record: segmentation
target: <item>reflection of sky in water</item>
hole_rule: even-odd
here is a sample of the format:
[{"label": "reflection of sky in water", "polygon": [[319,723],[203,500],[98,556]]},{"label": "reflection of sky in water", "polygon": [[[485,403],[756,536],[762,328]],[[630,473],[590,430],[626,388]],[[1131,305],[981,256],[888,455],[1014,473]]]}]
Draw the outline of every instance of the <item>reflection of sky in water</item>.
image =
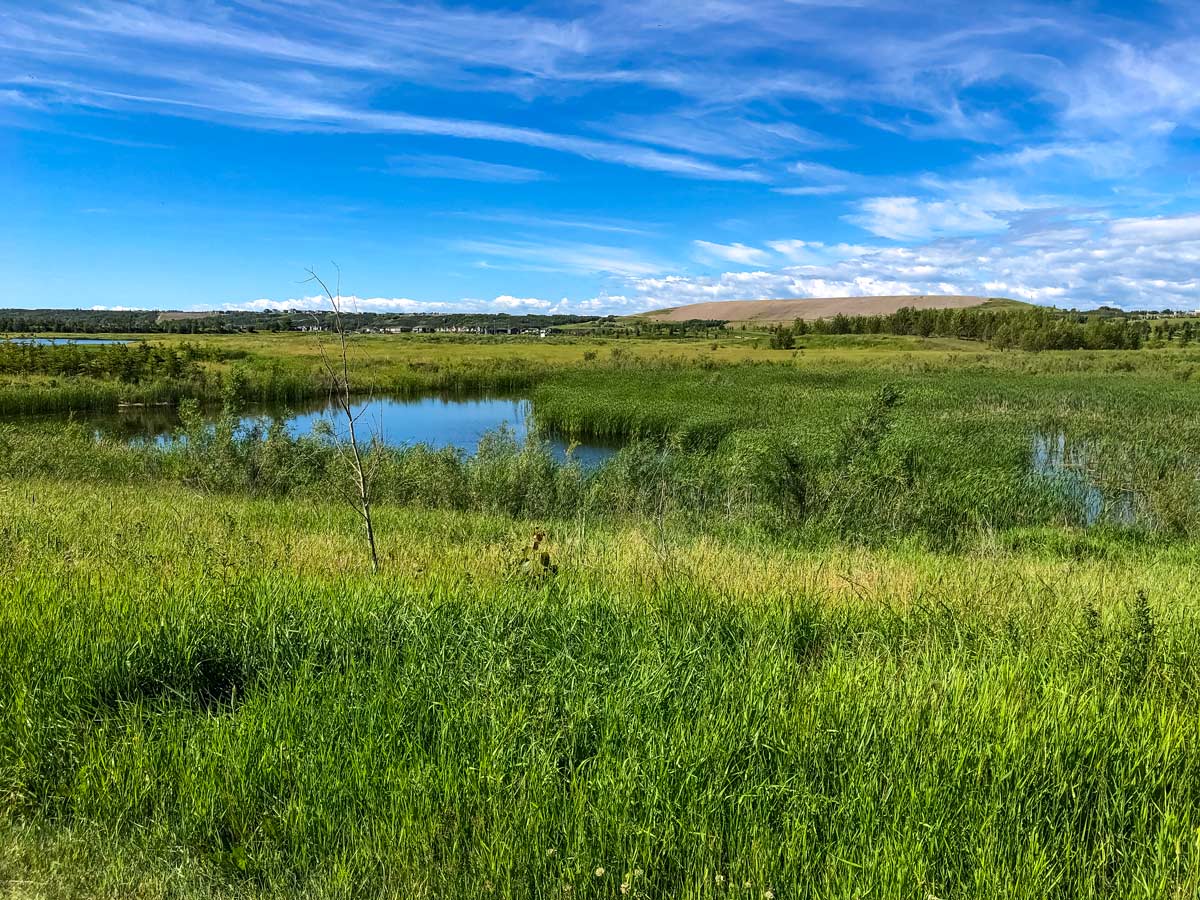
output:
[{"label": "reflection of sky in water", "polygon": [[[528,434],[531,406],[528,400],[487,398],[483,399],[454,399],[439,397],[426,397],[414,400],[377,399],[355,403],[352,408],[360,441],[378,435],[385,444],[392,446],[423,444],[435,447],[453,447],[469,453],[474,452],[481,437],[503,426],[510,430],[518,443],[523,443]],[[335,410],[332,417],[328,408],[300,413],[288,419],[289,432],[296,436],[309,435],[322,419],[330,421],[338,433],[345,435],[345,417]],[[596,465],[613,453],[612,448],[596,445],[578,445],[572,454],[585,466]],[[562,458],[566,456],[567,443],[551,436],[547,441],[556,456]]]},{"label": "reflection of sky in water", "polygon": [[1085,445],[1069,441],[1065,433],[1054,434],[1036,433],[1033,438],[1031,468],[1036,475],[1052,480],[1069,500],[1078,505],[1085,523],[1091,525],[1103,519],[1120,524],[1131,524],[1135,521],[1134,498],[1131,492],[1121,491],[1113,496],[1107,496],[1088,474],[1087,468],[1089,452]]},{"label": "reflection of sky in water", "polygon": [[[509,429],[518,443],[524,442],[529,431],[531,405],[528,400],[507,398],[481,398],[459,399],[438,396],[415,399],[378,398],[353,404],[359,439],[365,441],[378,433],[385,444],[395,447],[424,444],[437,448],[450,447],[473,454],[481,437],[504,426]],[[177,410],[170,407],[127,407],[115,413],[69,413],[35,417],[41,420],[73,420],[108,436],[128,441],[153,440],[164,444],[180,426]],[[306,401],[286,409],[281,405],[249,407],[243,426],[284,416],[290,434],[297,437],[311,434],[322,418],[330,422],[339,434],[346,430],[345,420],[339,410],[323,401]],[[571,455],[585,467],[595,467],[615,452],[614,446],[587,442],[577,445]],[[566,457],[567,442],[551,435],[545,441],[558,459]],[[205,410],[211,422],[217,416],[217,410]]]}]

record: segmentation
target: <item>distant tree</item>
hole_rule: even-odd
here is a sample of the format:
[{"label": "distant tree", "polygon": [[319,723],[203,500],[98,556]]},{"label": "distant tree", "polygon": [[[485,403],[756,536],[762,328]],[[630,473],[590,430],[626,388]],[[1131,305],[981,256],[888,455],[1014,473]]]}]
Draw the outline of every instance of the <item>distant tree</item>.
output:
[{"label": "distant tree", "polygon": [[794,334],[792,328],[784,325],[777,325],[771,330],[770,345],[771,349],[782,349],[786,350],[794,348],[795,344]]}]

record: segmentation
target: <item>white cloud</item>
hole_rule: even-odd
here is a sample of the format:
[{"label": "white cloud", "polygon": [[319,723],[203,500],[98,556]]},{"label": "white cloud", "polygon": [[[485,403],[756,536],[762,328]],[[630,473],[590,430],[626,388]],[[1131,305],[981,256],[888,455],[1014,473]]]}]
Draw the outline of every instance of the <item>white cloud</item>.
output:
[{"label": "white cloud", "polygon": [[498,309],[507,310],[532,311],[545,311],[554,305],[551,301],[534,298],[521,298],[508,295],[500,295],[491,302],[491,306]]},{"label": "white cloud", "polygon": [[394,156],[389,158],[389,171],[409,177],[430,178],[505,183],[523,183],[545,179],[547,174],[537,169],[452,156],[425,155],[421,156]]},{"label": "white cloud", "polygon": [[[651,272],[635,265],[621,275],[622,291],[555,300],[503,293],[491,300],[421,301],[405,298],[346,298],[347,303],[365,311],[515,311],[596,314],[623,313],[708,301],[770,298],[940,294],[968,294],[1011,297],[1032,302],[1086,308],[1109,304],[1127,308],[1196,310],[1200,305],[1200,215],[1175,217],[1107,219],[1049,219],[1038,228],[1024,232],[945,238],[918,245],[827,244],[803,239],[776,239],[767,244],[776,257],[756,248],[736,245],[712,245],[732,249],[735,255],[786,259],[791,263],[778,268],[731,271],[709,276],[672,275],[666,266]],[[276,301],[264,299],[228,307],[259,309],[321,309],[328,303],[318,296]],[[563,254],[567,248],[544,248],[544,259]],[[614,248],[588,248],[578,253],[611,252]],[[505,245],[506,252],[522,249]]]},{"label": "white cloud", "polygon": [[1109,179],[1130,178],[1159,161],[1162,155],[1157,149],[1157,141],[1139,140],[1135,133],[1113,140],[1052,141],[1047,143],[1033,144],[980,157],[976,162],[979,167],[986,170],[1010,170],[1016,170],[1021,177],[1039,179],[1068,173],[1079,173],[1092,178]]},{"label": "white cloud", "polygon": [[[667,265],[648,259],[625,247],[580,243],[558,243],[543,241],[509,240],[463,240],[454,245],[459,249],[507,262],[511,268],[521,268],[533,271],[615,275],[641,277],[663,271]],[[490,260],[484,260],[489,267],[500,265]]]},{"label": "white cloud", "polygon": [[832,147],[839,143],[792,122],[758,120],[699,107],[675,109],[668,113],[641,116],[621,115],[607,123],[599,123],[602,129],[621,138],[701,155],[753,160],[787,155],[801,148]]},{"label": "white cloud", "polygon": [[1007,222],[978,207],[962,202],[924,200],[909,196],[869,198],[858,203],[859,212],[845,217],[849,221],[881,237],[899,240],[921,240],[942,235],[993,232],[1006,229]]},{"label": "white cloud", "polygon": [[1200,303],[1200,216],[1170,217],[1050,221],[1037,230],[1015,235],[1010,233],[942,239],[916,246],[814,245],[802,240],[769,242],[778,253],[815,251],[807,263],[772,270],[727,272],[716,276],[693,277],[676,275],[637,279],[631,283],[630,293],[645,297],[645,309],[716,300],[936,293],[1010,297],[1040,303],[1088,308],[1108,303],[1126,308],[1195,310]]},{"label": "white cloud", "polygon": [[706,256],[744,265],[754,265],[763,263],[769,259],[769,254],[765,251],[741,243],[723,244],[699,240],[694,240],[693,244],[700,252]]},{"label": "white cloud", "polygon": [[479,221],[504,223],[526,227],[537,230],[575,229],[625,235],[649,235],[654,232],[644,223],[622,220],[594,218],[582,218],[556,213],[542,215],[509,211],[493,212],[468,211],[455,214]]},{"label": "white cloud", "polygon": [[44,104],[40,100],[23,91],[8,89],[0,89],[0,107],[12,107],[32,109],[39,109],[44,108]]},{"label": "white cloud", "polygon": [[[342,298],[345,309],[360,312],[389,313],[465,313],[474,312],[598,315],[641,311],[644,301],[642,297],[602,292],[595,296],[579,300],[563,297],[557,300],[501,294],[490,300],[466,297],[451,301],[425,301],[406,298],[360,297],[348,295]],[[225,304],[222,309],[232,311],[288,311],[300,313],[329,310],[329,301],[322,294],[281,300],[259,299],[245,302]]]},{"label": "white cloud", "polygon": [[768,241],[767,246],[776,253],[787,258],[792,262],[813,261],[824,251],[825,245],[821,242],[809,241],[794,239]]},{"label": "white cloud", "polygon": [[774,192],[785,195],[800,196],[826,196],[844,193],[849,189],[846,185],[838,184],[825,185],[797,186],[774,188]]},{"label": "white cloud", "polygon": [[1141,127],[1169,134],[1176,122],[1190,120],[1200,107],[1196,86],[1200,81],[1200,40],[1194,34],[1148,46],[1138,46],[1126,39],[1115,37],[1103,42],[1080,67],[1059,71],[1052,84],[1065,97],[1065,115],[1070,125],[1115,133],[1125,132],[1134,121]]},{"label": "white cloud", "polygon": [[[452,311],[455,305],[449,303],[419,301],[408,298],[360,297],[353,295],[346,295],[341,298],[342,308],[349,311],[366,312],[419,312]],[[324,311],[330,309],[329,299],[322,294],[282,300],[275,300],[264,298],[243,302],[227,303],[222,307],[227,310],[272,311]]]},{"label": "white cloud", "polygon": [[1173,243],[1187,241],[1200,241],[1200,214],[1172,217],[1134,218],[1114,222],[1111,231],[1114,236],[1135,241],[1144,241],[1154,243]]},{"label": "white cloud", "polygon": [[788,166],[788,171],[791,175],[798,176],[804,183],[799,185],[789,184],[772,189],[777,193],[796,196],[827,196],[849,192],[860,193],[870,190],[883,190],[884,180],[824,164],[807,161],[797,161]]}]

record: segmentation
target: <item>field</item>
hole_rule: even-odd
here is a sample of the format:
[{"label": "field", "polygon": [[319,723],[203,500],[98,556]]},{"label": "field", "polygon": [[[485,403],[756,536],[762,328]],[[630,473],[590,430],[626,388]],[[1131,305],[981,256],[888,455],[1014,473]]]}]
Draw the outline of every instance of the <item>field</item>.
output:
[{"label": "field", "polygon": [[811,320],[827,318],[837,315],[888,315],[902,308],[929,309],[1018,308],[1025,305],[1008,299],[958,295],[907,296],[884,296],[718,301],[699,303],[645,313],[643,317],[654,321],[669,322],[683,322],[691,320],[721,320],[734,323],[752,323],[760,326],[781,323],[790,323],[796,319]]},{"label": "field", "polygon": [[[491,438],[471,457],[420,448],[373,448],[381,572],[372,574],[337,450],[317,440],[242,434],[220,423],[173,444],[122,444],[63,421],[8,419],[0,429],[0,887],[16,897],[610,897],[1183,898],[1200,894],[1200,613],[1192,587],[1199,546],[1200,350],[1171,345],[1127,351],[999,352],[979,342],[885,336],[809,336],[798,350],[771,350],[763,334],[735,331],[709,339],[354,337],[352,378],[366,390],[519,389],[531,395],[540,426],[560,434],[617,438],[627,446],[596,471],[555,460],[542,445]],[[251,396],[321,391],[311,335],[198,335],[195,372],[141,382],[9,372],[0,384],[8,412],[192,396],[233,407]]]}]

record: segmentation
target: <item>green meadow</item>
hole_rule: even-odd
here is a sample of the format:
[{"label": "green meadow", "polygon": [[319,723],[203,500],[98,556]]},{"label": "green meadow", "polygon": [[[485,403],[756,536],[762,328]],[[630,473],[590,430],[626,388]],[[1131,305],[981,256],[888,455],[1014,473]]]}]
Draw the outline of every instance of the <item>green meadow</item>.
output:
[{"label": "green meadow", "polygon": [[[337,447],[269,425],[238,427],[241,404],[321,395],[320,360],[311,335],[204,335],[147,340],[166,355],[141,365],[115,350],[109,364],[9,349],[0,364],[0,744],[0,892],[9,897],[1020,898],[1182,898],[1200,895],[1200,617],[1194,586],[1200,538],[1200,349],[1170,345],[1123,351],[1001,351],[970,340],[873,335],[805,335],[792,350],[771,349],[767,334],[734,331],[717,338],[354,336],[352,382],[363,393],[518,392],[531,398],[538,429],[527,443],[491,434],[473,456],[429,447],[370,447],[381,571],[372,575],[357,514],[343,499],[349,475]],[[97,434],[70,414],[131,403],[184,404],[179,441],[128,442]],[[556,457],[537,435],[618,442],[623,448],[596,469]]]}]

